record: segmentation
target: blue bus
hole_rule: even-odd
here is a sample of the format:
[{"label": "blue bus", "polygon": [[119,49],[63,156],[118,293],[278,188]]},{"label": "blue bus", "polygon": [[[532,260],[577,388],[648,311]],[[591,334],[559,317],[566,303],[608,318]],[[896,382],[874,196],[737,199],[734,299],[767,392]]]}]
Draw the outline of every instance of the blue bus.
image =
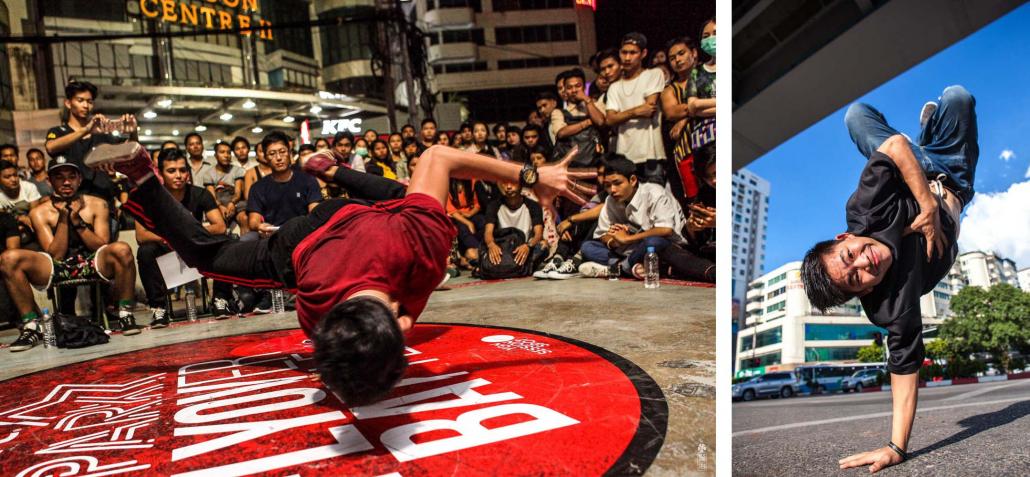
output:
[{"label": "blue bus", "polygon": [[883,369],[883,363],[851,363],[849,364],[823,364],[798,366],[794,370],[800,381],[800,391],[812,394],[820,394],[826,392],[842,391],[842,380],[858,371],[868,369]]}]

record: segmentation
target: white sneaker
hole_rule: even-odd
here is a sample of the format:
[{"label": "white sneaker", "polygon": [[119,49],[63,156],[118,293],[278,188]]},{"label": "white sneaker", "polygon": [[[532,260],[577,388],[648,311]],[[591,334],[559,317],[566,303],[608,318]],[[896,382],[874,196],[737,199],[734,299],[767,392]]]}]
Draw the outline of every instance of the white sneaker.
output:
[{"label": "white sneaker", "polygon": [[548,261],[542,269],[535,272],[532,276],[539,279],[546,279],[550,278],[550,273],[558,269],[558,265],[561,261],[561,257],[555,257]]},{"label": "white sneaker", "polygon": [[445,274],[442,280],[436,288],[438,290],[442,288],[449,281],[451,277],[449,273],[445,273]]},{"label": "white sneaker", "polygon": [[579,273],[572,259],[570,259],[565,261],[554,270],[548,273],[548,278],[558,280],[563,280],[579,276]]},{"label": "white sneaker", "polygon": [[579,266],[579,272],[583,277],[592,278],[607,278],[608,274],[608,267],[602,264],[594,262],[586,261]]}]

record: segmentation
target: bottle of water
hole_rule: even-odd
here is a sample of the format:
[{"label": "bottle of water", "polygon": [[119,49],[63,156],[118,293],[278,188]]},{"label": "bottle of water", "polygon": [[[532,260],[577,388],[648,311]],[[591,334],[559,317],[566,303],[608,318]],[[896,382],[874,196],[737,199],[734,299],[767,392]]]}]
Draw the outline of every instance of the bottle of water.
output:
[{"label": "bottle of water", "polygon": [[274,289],[272,292],[272,297],[273,313],[285,313],[285,308],[284,293],[282,289]]},{"label": "bottle of water", "polygon": [[620,277],[621,271],[619,259],[615,258],[610,258],[608,266],[608,281],[618,281]]},{"label": "bottle of water", "polygon": [[43,308],[43,315],[40,321],[41,331],[43,335],[43,340],[44,348],[56,347],[57,346],[55,329],[54,328],[53,319],[48,308]]},{"label": "bottle of water", "polygon": [[654,247],[648,247],[644,261],[645,267],[645,288],[650,289],[655,289],[659,288],[659,264],[658,257],[654,250]]},{"label": "bottle of water", "polygon": [[187,287],[186,294],[186,300],[187,317],[190,322],[194,322],[197,321],[196,295],[194,289],[191,287]]}]

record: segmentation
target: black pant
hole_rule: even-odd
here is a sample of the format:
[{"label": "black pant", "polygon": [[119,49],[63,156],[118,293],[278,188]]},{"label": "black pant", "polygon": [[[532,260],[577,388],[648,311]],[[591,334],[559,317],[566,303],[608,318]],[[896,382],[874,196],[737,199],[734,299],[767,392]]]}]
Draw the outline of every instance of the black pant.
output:
[{"label": "black pant", "polygon": [[[288,221],[272,236],[255,241],[243,242],[225,235],[212,235],[155,178],[151,178],[132,191],[123,209],[131,214],[147,228],[163,238],[177,252],[184,262],[210,278],[253,288],[296,288],[291,257],[296,246],[308,235],[323,224],[338,210],[347,204],[363,202],[345,199],[335,199],[321,203],[307,216],[296,217]],[[347,189],[354,196],[372,200],[384,200],[404,197],[405,187],[394,181],[340,167],[332,181]]]},{"label": "black pant", "polygon": [[592,237],[597,225],[596,221],[584,222],[573,223],[568,232],[571,237],[569,241],[559,236],[559,240],[555,253],[565,259],[571,259],[580,249],[584,241]]},{"label": "black pant", "polygon": [[711,254],[704,250],[695,248],[688,245],[673,244],[663,250],[659,254],[660,263],[669,265],[675,277],[691,280],[714,283],[716,278],[716,271],[714,260],[714,247]]},{"label": "black pant", "polygon": [[[171,248],[159,242],[148,242],[139,245],[137,252],[137,259],[139,274],[147,299],[148,306],[152,308],[163,308],[167,305],[166,301],[168,292],[167,287],[157,263],[157,258],[170,252]],[[229,299],[232,295],[231,284],[220,280],[215,280],[213,288],[213,298]]]}]

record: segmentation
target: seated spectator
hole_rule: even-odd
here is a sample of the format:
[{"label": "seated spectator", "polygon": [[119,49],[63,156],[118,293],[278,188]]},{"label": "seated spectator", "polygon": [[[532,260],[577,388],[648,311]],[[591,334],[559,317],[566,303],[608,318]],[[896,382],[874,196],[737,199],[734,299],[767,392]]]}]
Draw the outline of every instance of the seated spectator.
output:
[{"label": "seated spectator", "polygon": [[367,172],[366,168],[370,160],[369,147],[368,143],[362,138],[357,138],[354,140],[354,164],[360,164],[360,167],[353,167],[353,163],[351,167],[364,172]]},{"label": "seated spectator", "polygon": [[521,145],[521,141],[522,131],[519,127],[514,125],[510,125],[507,129],[506,134],[506,140],[508,149],[513,149]]},{"label": "seated spectator", "polygon": [[41,197],[49,197],[53,192],[48,179],[46,171],[46,163],[44,154],[40,149],[32,148],[27,153],[27,158],[28,170],[25,179],[35,185]]},{"label": "seated spectator", "polygon": [[31,209],[43,201],[34,183],[22,180],[18,176],[18,169],[16,165],[5,160],[0,160],[0,210],[13,216],[17,222],[20,233],[21,243],[26,244],[33,242],[34,232],[29,214]]},{"label": "seated spectator", "polygon": [[[250,189],[260,180],[272,174],[272,170],[264,153],[264,146],[260,143],[255,146],[255,155],[256,159],[255,166],[248,170],[244,177],[244,182],[243,197],[245,202],[244,213],[249,207]],[[243,234],[255,231],[250,227],[249,215],[243,214],[243,217],[238,217],[237,219],[243,229],[243,224],[246,224],[246,232],[242,232]]]},{"label": "seated spectator", "polygon": [[52,283],[70,279],[96,278],[111,284],[117,305],[116,323],[124,335],[139,334],[141,330],[136,324],[132,311],[136,270],[131,248],[124,242],[111,242],[108,203],[103,199],[78,193],[83,179],[78,165],[60,156],[50,160],[48,172],[54,193],[50,201],[46,201],[33,208],[30,215],[42,252],[23,250],[6,250],[0,258],[0,265],[8,290],[22,321],[21,335],[10,347],[11,352],[31,349],[43,339],[37,320],[39,311],[30,286],[44,292]]},{"label": "seated spectator", "polygon": [[522,195],[522,186],[518,183],[502,182],[498,184],[500,190],[501,200],[491,203],[487,208],[485,215],[484,239],[489,255],[486,259],[495,265],[502,262],[502,250],[495,242],[495,237],[509,230],[518,230],[522,235],[523,242],[513,250],[515,264],[522,265],[529,261],[529,272],[535,270],[547,255],[549,251],[543,239],[543,211],[537,202]]},{"label": "seated spectator", "polygon": [[[213,235],[221,235],[226,233],[225,213],[221,210],[210,192],[189,183],[190,169],[186,155],[181,151],[162,154],[158,168],[164,187],[199,221],[209,223],[203,227]],[[163,328],[169,325],[169,311],[167,307],[167,287],[157,263],[157,258],[172,251],[163,238],[146,229],[140,221],[135,221],[135,236],[138,243],[137,258],[140,277],[146,296],[148,305],[152,311],[151,329]],[[215,281],[213,299],[215,318],[222,319],[231,316],[229,306],[232,290],[228,283]],[[242,171],[238,166],[232,165],[229,145],[225,142],[216,144],[216,154],[219,166],[209,171],[208,178],[212,177],[212,171],[218,171],[219,167]],[[240,179],[230,180],[230,184],[234,184]],[[233,185],[228,189],[236,189]]]},{"label": "seated spectator", "polygon": [[406,124],[402,126],[400,134],[404,140],[411,139],[416,139],[416,132],[413,126],[409,124]]},{"label": "seated spectator", "polygon": [[320,137],[314,142],[314,146],[316,151],[328,149],[330,148],[330,143],[326,138]]},{"label": "seated spectator", "polygon": [[431,118],[422,119],[421,127],[420,140],[423,149],[427,149],[434,144],[437,139],[437,123]]},{"label": "seated spectator", "polygon": [[366,144],[372,144],[375,140],[379,139],[377,131],[373,129],[367,129],[363,134],[363,138]]},{"label": "seated spectator", "polygon": [[499,123],[494,126],[492,130],[494,137],[491,143],[502,152],[506,152],[509,148],[507,141],[507,135],[508,125],[504,123]]},{"label": "seated spectator", "polygon": [[[17,222],[13,216],[8,213],[0,212],[0,253],[9,250],[14,250],[21,247],[20,231]],[[8,292],[6,286],[0,286],[0,323],[8,323],[11,327],[16,328],[20,327],[22,323],[18,315]]]},{"label": "seated spectator", "polygon": [[391,160],[394,165],[398,180],[406,184],[410,177],[407,164],[408,160],[404,152],[404,139],[401,134],[396,132],[389,135],[388,142]]},{"label": "seated spectator", "polygon": [[388,179],[396,180],[397,176],[393,168],[388,145],[382,140],[378,139],[372,142],[370,159],[366,166],[366,172],[376,175],[384,177]]},{"label": "seated spectator", "polygon": [[202,181],[206,177],[208,173],[215,165],[216,161],[212,158],[204,156],[204,150],[203,137],[198,133],[192,132],[187,134],[184,142],[186,151],[188,155],[188,162],[191,169],[190,180],[196,180],[195,186],[203,187]]},{"label": "seated spectator", "polygon": [[458,148],[462,145],[460,135],[455,135],[455,144],[452,145],[451,138],[449,134],[445,131],[441,131],[437,133],[437,137],[436,144],[444,146],[452,146]]},{"label": "seated spectator", "polygon": [[460,264],[464,267],[470,269],[474,268],[474,263],[478,258],[478,248],[480,244],[485,221],[481,212],[481,204],[476,193],[476,184],[480,181],[452,179],[450,183],[450,188],[446,210],[448,215],[458,230],[458,240],[459,251],[463,256]]},{"label": "seated spectator", "polygon": [[298,155],[297,159],[298,163],[302,166],[306,161],[307,157],[314,153],[317,150],[314,145],[310,144],[303,144],[298,147]]},{"label": "seated spectator", "polygon": [[547,145],[546,141],[542,142],[541,139],[543,129],[539,126],[532,124],[527,124],[522,130],[522,144],[527,151],[539,145],[546,147]]},{"label": "seated spectator", "polygon": [[[280,226],[292,218],[306,215],[321,201],[322,197],[318,183],[312,176],[301,172],[292,166],[291,155],[288,147],[290,138],[281,132],[272,132],[263,139],[262,144],[272,172],[253,185],[248,200],[248,217],[251,234],[243,240],[257,240],[257,234],[263,237],[270,236]],[[267,313],[271,311],[271,294],[265,291],[254,311],[260,313]]]},{"label": "seated spectator", "polygon": [[469,134],[470,136],[470,141],[465,149],[466,151],[500,159],[501,157],[499,151],[494,147],[490,145],[488,141],[489,135],[489,130],[487,124],[481,121],[474,121],[471,125]]},{"label": "seated spectator", "polygon": [[683,235],[685,242],[670,245],[660,255],[660,262],[663,267],[670,266],[673,277],[706,282],[715,283],[716,277],[715,257],[716,221],[715,194],[716,174],[715,143],[709,143],[694,153],[694,163],[697,169],[693,175],[698,178],[696,201],[688,206],[688,214]]},{"label": "seated spectator", "polygon": [[[473,143],[472,123],[469,121],[465,121],[460,125],[458,133],[455,135],[454,139],[455,147],[459,149],[465,150],[470,147]],[[477,151],[471,151],[474,153]]]},{"label": "seated spectator", "polygon": [[643,260],[647,248],[652,247],[659,254],[672,243],[682,244],[684,240],[680,234],[685,220],[684,215],[679,205],[664,186],[653,183],[641,183],[636,174],[636,166],[628,159],[617,154],[607,161],[603,184],[609,193],[599,217],[593,240],[584,242],[581,249],[585,261],[580,267],[580,274],[589,277],[608,277],[608,265],[617,262],[622,275],[643,279]]},{"label": "seated spectator", "polygon": [[[216,166],[208,171],[207,175],[200,181],[215,200],[218,209],[222,216],[227,228],[231,228],[231,224],[235,222],[238,214],[238,204],[242,201],[245,171],[243,168],[232,163],[232,156],[229,144],[221,141],[215,145],[215,154]],[[159,167],[159,171],[163,172],[163,168]]]},{"label": "seated spectator", "polygon": [[341,161],[353,169],[361,172],[365,172],[363,159],[354,154],[355,139],[353,134],[348,131],[340,131],[334,137],[333,148],[336,153],[338,158],[347,158]]}]

